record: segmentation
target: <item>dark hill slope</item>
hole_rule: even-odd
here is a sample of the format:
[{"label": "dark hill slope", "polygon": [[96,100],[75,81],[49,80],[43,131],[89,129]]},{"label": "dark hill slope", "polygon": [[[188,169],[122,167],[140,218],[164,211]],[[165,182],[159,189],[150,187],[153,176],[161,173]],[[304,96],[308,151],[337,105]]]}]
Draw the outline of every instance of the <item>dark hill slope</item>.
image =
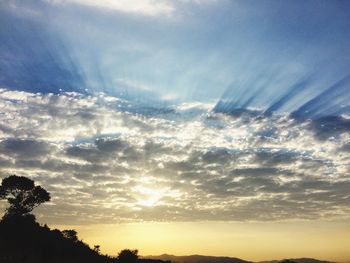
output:
[{"label": "dark hill slope", "polygon": [[51,230],[47,227],[43,227],[36,223],[33,217],[27,216],[29,217],[17,217],[0,221],[0,262],[3,263],[84,263],[109,263],[116,262],[116,260],[99,254],[93,250],[89,248],[89,246],[81,241],[65,238],[61,231],[57,230]]}]

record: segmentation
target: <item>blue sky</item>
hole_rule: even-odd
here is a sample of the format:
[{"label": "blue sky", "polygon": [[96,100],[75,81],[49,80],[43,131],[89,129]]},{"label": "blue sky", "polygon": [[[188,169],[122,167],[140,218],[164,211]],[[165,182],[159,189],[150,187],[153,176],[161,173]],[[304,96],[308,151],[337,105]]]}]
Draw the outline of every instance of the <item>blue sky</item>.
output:
[{"label": "blue sky", "polygon": [[[0,64],[1,75],[0,84],[6,88],[42,92],[55,92],[72,90],[91,93],[102,92],[154,105],[157,101],[160,105],[196,101],[215,103],[222,99],[220,108],[256,108],[268,110],[293,112],[348,76],[350,67],[349,4],[345,1],[214,1],[208,0],[148,1],[113,1],[48,0],[44,1],[4,1],[1,6],[1,51],[3,55]],[[316,110],[314,116],[349,112],[349,81],[345,80],[329,101],[326,94],[320,99],[325,103]]]}]

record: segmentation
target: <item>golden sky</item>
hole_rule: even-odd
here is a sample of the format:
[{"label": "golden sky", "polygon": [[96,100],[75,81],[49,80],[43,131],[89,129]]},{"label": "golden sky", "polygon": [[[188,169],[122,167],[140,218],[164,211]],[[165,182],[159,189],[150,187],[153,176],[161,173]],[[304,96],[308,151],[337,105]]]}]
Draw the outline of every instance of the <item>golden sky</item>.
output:
[{"label": "golden sky", "polygon": [[60,225],[54,226],[60,229],[73,228],[77,230],[80,238],[92,246],[97,244],[101,245],[101,252],[114,255],[123,248],[139,249],[140,255],[159,255],[164,253],[178,255],[186,255],[195,254],[225,256],[231,256],[254,261],[288,258],[311,257],[325,260],[342,261],[349,261],[350,257],[350,220],[338,220],[336,221],[309,221],[249,223],[219,222],[205,222],[135,223],[101,225],[67,226]]}]

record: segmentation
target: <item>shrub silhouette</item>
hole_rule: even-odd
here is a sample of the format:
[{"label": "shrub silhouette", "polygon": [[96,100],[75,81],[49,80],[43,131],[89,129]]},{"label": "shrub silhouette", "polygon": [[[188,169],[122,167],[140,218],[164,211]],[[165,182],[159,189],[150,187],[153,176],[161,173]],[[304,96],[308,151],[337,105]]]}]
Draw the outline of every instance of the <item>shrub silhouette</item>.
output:
[{"label": "shrub silhouette", "polygon": [[72,230],[63,230],[62,233],[64,237],[75,242],[78,241],[77,232],[78,231]]},{"label": "shrub silhouette", "polygon": [[134,263],[138,261],[138,250],[135,250],[125,249],[121,251],[120,251],[117,258],[120,263]]},{"label": "shrub silhouette", "polygon": [[100,245],[94,245],[94,246],[93,250],[98,254],[100,254]]},{"label": "shrub silhouette", "polygon": [[28,215],[33,209],[41,204],[50,200],[50,194],[44,189],[40,186],[35,186],[34,181],[28,178],[20,176],[12,175],[8,177],[3,179],[0,188],[0,199],[6,199],[10,205],[7,209],[4,218],[14,216],[21,216]]}]

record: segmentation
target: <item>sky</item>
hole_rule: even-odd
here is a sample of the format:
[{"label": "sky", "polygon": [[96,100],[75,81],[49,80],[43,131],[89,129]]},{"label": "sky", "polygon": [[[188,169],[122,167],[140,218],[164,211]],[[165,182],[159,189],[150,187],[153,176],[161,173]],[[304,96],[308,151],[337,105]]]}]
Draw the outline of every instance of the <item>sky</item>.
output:
[{"label": "sky", "polygon": [[53,227],[77,229],[80,237],[92,245],[100,243],[102,252],[112,254],[125,247],[138,248],[143,255],[169,253],[180,255],[188,254],[227,255],[253,260],[293,257],[312,257],[340,261],[350,261],[350,253],[345,245],[350,243],[350,34],[350,4],[346,1],[320,1],[137,0],[2,0],[0,6],[0,179],[12,174],[30,177],[50,192],[53,200],[35,210],[36,219]]}]

